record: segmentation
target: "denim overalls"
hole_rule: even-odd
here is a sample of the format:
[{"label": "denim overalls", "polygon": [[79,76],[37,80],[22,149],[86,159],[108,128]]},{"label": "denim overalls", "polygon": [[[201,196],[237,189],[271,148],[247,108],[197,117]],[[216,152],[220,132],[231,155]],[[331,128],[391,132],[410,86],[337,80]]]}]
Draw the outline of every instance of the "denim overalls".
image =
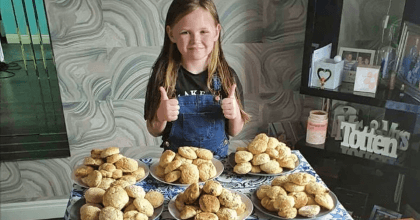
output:
[{"label": "denim overalls", "polygon": [[[221,106],[221,101],[216,101],[214,96],[209,94],[202,95],[198,95],[182,96],[178,97],[178,100],[180,108],[178,118],[177,120],[172,122],[172,127],[167,140],[162,143],[165,150],[169,149],[177,152],[178,147],[189,146],[204,148],[211,150],[216,155],[222,157],[226,157],[228,152],[228,137],[225,131],[225,118]],[[213,89],[218,93],[221,91],[220,80],[217,76],[213,80]]]}]

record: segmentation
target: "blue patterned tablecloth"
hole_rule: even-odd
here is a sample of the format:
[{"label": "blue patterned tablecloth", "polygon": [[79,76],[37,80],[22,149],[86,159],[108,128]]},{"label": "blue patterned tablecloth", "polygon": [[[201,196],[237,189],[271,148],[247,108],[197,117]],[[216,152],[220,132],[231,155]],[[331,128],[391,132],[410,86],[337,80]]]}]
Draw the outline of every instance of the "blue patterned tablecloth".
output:
[{"label": "blue patterned tablecloth", "polygon": [[[225,188],[229,188],[246,194],[250,198],[252,193],[261,185],[266,184],[270,184],[274,177],[270,176],[239,175],[233,172],[233,169],[227,158],[221,160],[224,165],[224,171],[216,180],[220,182]],[[159,191],[163,194],[165,198],[164,209],[162,214],[158,219],[174,219],[169,212],[167,206],[171,198],[172,198],[181,192],[186,188],[165,184],[153,178],[153,177],[150,173],[148,177],[136,185],[142,186],[146,192],[152,189]],[[87,189],[81,187],[73,183],[73,187],[64,218],[66,220],[72,220],[69,214],[73,205],[82,197]],[[317,219],[340,220],[344,220],[353,219],[342,205],[339,203],[335,209],[327,215]],[[300,164],[294,172],[305,172],[314,175],[318,182],[324,183],[323,182],[299,151],[293,151],[298,156],[301,162]],[[275,219],[277,218],[269,217],[254,207],[254,211],[247,219]],[[155,159],[149,158],[139,159],[150,166],[153,162],[158,160],[156,157]]]}]

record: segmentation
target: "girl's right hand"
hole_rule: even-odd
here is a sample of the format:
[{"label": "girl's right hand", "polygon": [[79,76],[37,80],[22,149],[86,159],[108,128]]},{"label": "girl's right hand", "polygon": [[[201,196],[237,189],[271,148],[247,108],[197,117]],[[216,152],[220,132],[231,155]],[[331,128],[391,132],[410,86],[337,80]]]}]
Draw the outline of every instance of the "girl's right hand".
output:
[{"label": "girl's right hand", "polygon": [[179,110],[180,108],[178,102],[178,100],[174,98],[170,99],[168,98],[166,90],[161,86],[159,89],[161,94],[161,98],[159,107],[157,111],[157,117],[160,122],[168,121],[169,122],[177,120],[179,114]]}]

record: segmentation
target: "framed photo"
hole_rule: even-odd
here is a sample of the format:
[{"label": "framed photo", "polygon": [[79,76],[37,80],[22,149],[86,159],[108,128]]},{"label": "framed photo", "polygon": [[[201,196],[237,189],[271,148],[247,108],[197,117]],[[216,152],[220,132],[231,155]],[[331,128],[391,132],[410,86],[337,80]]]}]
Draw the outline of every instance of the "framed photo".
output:
[{"label": "framed photo", "polygon": [[414,98],[420,100],[420,26],[406,21],[404,22],[400,40],[399,45],[398,58],[397,60],[398,78],[401,82],[407,86],[407,93]]},{"label": "framed photo", "polygon": [[398,219],[402,217],[402,214],[395,212],[396,211],[389,210],[380,206],[374,205],[369,220],[394,220]]},{"label": "framed photo", "polygon": [[343,79],[344,82],[354,82],[357,68],[360,65],[368,65],[370,66],[374,64],[375,50],[371,50],[354,48],[340,47],[339,51],[339,55],[341,56],[344,61],[344,65],[343,74],[344,74]]}]

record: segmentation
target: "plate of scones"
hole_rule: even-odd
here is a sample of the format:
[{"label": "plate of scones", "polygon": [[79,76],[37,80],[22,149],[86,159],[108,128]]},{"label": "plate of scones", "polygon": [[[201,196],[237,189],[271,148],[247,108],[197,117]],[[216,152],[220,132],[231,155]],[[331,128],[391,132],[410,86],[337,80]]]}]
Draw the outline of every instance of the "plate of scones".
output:
[{"label": "plate of scones", "polygon": [[306,219],[315,219],[328,214],[337,207],[338,200],[334,193],[322,184],[316,181],[315,177],[307,173],[299,172],[288,175],[280,176],[273,179],[270,185],[262,185],[252,194],[251,199],[256,208],[268,215],[280,219],[297,219],[301,220]]},{"label": "plate of scones", "polygon": [[141,186],[133,185],[129,185],[124,188],[120,186],[114,186],[105,190],[95,187],[89,188],[85,193],[83,197],[73,204],[70,208],[69,217],[73,220],[98,219],[122,220],[125,219],[148,220],[157,219],[163,211],[164,207],[164,198],[163,194],[157,191],[150,190],[147,194]]},{"label": "plate of scones", "polygon": [[177,153],[171,150],[164,151],[158,161],[154,162],[150,167],[150,173],[157,180],[167,184],[186,187],[193,183],[203,183],[208,180],[220,176],[224,169],[222,162],[213,157],[213,154],[210,150],[206,149],[185,146],[179,148]]},{"label": "plate of scones", "polygon": [[95,149],[91,150],[91,155],[78,162],[74,168],[71,175],[73,180],[76,184],[85,188],[96,187],[106,189],[113,185],[131,185],[141,181],[149,175],[149,167],[143,162],[130,158],[124,156],[119,152],[119,148],[115,147],[110,147],[105,149]]},{"label": "plate of scones", "polygon": [[233,168],[233,172],[240,174],[246,174],[262,176],[275,176],[288,174],[294,171],[300,165],[300,159],[291,150],[288,146],[277,139],[273,137],[269,137],[264,133],[260,133],[245,147],[238,147],[235,153],[231,153],[228,157],[228,161]]},{"label": "plate of scones", "polygon": [[222,186],[219,182],[212,180],[207,180],[203,186],[201,186],[197,183],[191,184],[187,189],[171,199],[168,205],[168,209],[171,215],[176,219],[215,220],[236,220],[245,219],[250,216],[253,210],[253,205],[250,199],[245,195],[239,192],[224,188]]}]

